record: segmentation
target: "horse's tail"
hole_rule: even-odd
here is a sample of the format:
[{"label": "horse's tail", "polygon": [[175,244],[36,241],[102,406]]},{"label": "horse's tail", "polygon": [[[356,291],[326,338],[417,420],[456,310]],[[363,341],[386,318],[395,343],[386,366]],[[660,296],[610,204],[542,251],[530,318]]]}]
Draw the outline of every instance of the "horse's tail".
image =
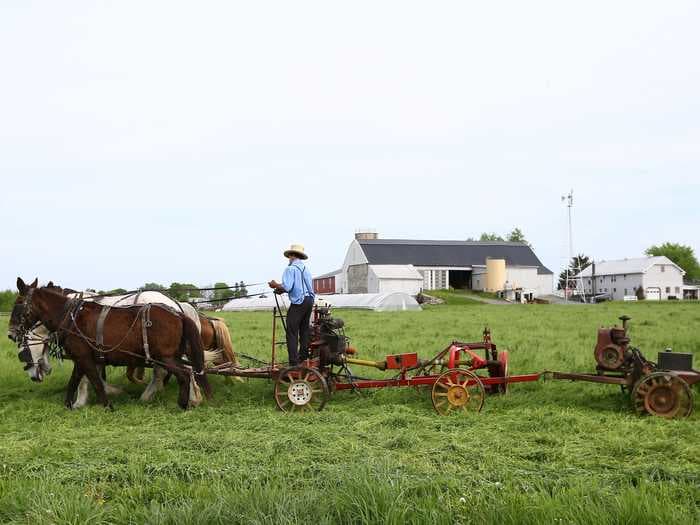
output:
[{"label": "horse's tail", "polygon": [[231,336],[227,326],[223,318],[215,317],[213,320],[213,325],[216,332],[217,339],[220,343],[227,361],[237,366],[240,364],[234,351]]},{"label": "horse's tail", "polygon": [[194,376],[197,383],[204,391],[207,398],[210,399],[212,395],[211,388],[204,370],[204,350],[199,331],[195,322],[186,316],[182,316],[183,330],[183,344],[188,342],[188,356],[194,372]]}]

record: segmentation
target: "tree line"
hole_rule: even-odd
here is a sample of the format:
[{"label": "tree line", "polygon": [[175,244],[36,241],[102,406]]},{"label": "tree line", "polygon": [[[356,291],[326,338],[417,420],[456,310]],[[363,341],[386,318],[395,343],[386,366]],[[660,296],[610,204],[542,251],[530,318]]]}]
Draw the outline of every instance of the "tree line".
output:
[{"label": "tree line", "polygon": [[526,239],[524,234],[520,228],[515,227],[508,233],[503,236],[493,232],[483,232],[478,239],[471,237],[466,240],[469,242],[474,242],[478,241],[483,242],[493,241],[498,242],[516,242],[525,244],[531,247],[532,246]]},{"label": "tree line", "polygon": [[177,301],[186,302],[191,300],[221,302],[232,299],[247,296],[248,292],[244,281],[236,282],[230,285],[222,281],[213,284],[202,286],[203,290],[191,283],[182,283],[172,282],[168,288],[158,283],[152,282],[144,284],[139,290],[159,291],[165,293]]},{"label": "tree line", "polygon": [[[165,293],[174,299],[181,302],[196,301],[211,301],[215,303],[221,303],[231,299],[247,296],[248,292],[245,283],[241,281],[230,285],[223,281],[201,287],[202,288],[218,288],[214,290],[202,290],[193,284],[173,282],[168,287],[154,282],[146,283],[138,289],[142,291],[157,291]],[[12,310],[18,292],[11,290],[0,291],[0,312],[8,312]],[[112,295],[119,295],[126,294],[127,290],[122,287],[109,290],[88,290],[99,294]]]}]

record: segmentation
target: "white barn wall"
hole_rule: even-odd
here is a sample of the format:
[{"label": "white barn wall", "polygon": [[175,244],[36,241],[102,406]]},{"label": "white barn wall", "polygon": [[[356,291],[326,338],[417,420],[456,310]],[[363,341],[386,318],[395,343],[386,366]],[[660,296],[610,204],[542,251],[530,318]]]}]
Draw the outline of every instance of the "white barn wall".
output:
[{"label": "white barn wall", "polygon": [[549,295],[553,294],[554,290],[554,274],[538,274],[537,277],[538,288],[537,289],[536,295]]}]

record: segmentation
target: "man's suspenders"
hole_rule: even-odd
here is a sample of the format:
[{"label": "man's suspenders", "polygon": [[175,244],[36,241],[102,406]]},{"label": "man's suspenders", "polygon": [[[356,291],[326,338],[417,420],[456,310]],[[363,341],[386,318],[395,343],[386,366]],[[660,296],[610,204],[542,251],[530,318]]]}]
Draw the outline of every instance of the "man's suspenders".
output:
[{"label": "man's suspenders", "polygon": [[[301,273],[301,278],[303,294],[303,298],[307,297],[307,292],[309,291],[305,283],[304,274],[306,270],[305,265],[303,270],[297,266],[295,265],[290,265],[298,269]],[[292,288],[292,290],[294,286],[293,284]]]}]

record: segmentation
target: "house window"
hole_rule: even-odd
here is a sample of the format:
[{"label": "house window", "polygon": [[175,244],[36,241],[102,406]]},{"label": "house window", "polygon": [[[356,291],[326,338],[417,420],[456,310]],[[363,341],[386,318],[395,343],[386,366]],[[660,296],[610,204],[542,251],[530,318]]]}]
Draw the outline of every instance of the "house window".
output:
[{"label": "house window", "polygon": [[665,291],[666,291],[667,294],[670,293],[670,289],[671,291],[670,287],[666,287]]},{"label": "house window", "polygon": [[628,295],[628,289],[625,288],[624,291],[624,295]]},{"label": "house window", "polygon": [[663,272],[665,272],[665,266],[663,265],[660,266],[660,271]]},{"label": "house window", "polygon": [[675,292],[676,294],[680,293],[680,287],[675,287]]},{"label": "house window", "polygon": [[591,285],[591,279],[588,279],[588,285]]},{"label": "house window", "polygon": [[616,288],[613,288],[613,292],[616,293],[617,289],[616,291]]}]

